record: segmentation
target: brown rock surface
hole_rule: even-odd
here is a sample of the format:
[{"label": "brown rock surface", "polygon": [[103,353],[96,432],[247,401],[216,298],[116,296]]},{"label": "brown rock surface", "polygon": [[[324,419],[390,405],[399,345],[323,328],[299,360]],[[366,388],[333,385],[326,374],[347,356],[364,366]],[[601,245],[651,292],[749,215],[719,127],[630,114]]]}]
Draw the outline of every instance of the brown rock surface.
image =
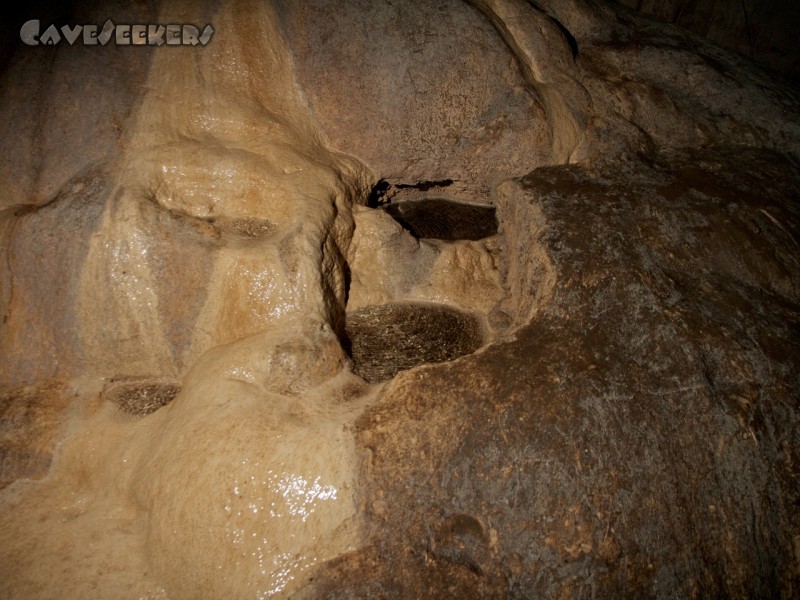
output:
[{"label": "brown rock surface", "polygon": [[[800,217],[791,203],[798,191],[792,172],[792,166],[778,156],[755,153],[720,154],[708,152],[625,173],[589,173],[575,166],[541,169],[504,186],[500,209],[516,202],[536,206],[545,224],[537,240],[554,262],[556,288],[533,322],[483,352],[450,365],[401,374],[384,390],[381,403],[359,419],[357,438],[364,449],[364,486],[373,544],[327,568],[317,591],[322,597],[420,597],[425,596],[582,598],[623,595],[646,597],[791,597],[797,589],[798,382],[797,258],[790,232]],[[514,221],[501,220],[503,229],[519,227]]]},{"label": "brown rock surface", "polygon": [[547,124],[538,92],[525,85],[521,70],[491,24],[475,9],[457,0],[392,4],[361,1],[344,2],[276,2],[297,66],[297,77],[312,110],[335,147],[356,156],[384,178],[409,184],[421,181],[452,180],[459,192],[486,198],[497,183],[511,175],[534,168],[546,160],[548,141]]},{"label": "brown rock surface", "polygon": [[212,23],[216,31],[208,47],[154,48],[2,45],[0,167],[0,307],[0,596],[9,598],[530,597],[796,597],[800,590],[800,211],[800,97],[797,90],[707,40],[610,2],[565,0],[222,2],[185,1],[152,9],[103,4],[75,9],[70,22]]},{"label": "brown rock surface", "polygon": [[65,412],[72,398],[71,394],[61,386],[52,382],[44,382],[40,387],[19,386],[15,388],[7,388],[0,399],[0,455],[2,459],[0,466],[0,488],[19,479],[40,479],[47,475],[52,461],[52,457],[56,444],[63,436],[67,420]]},{"label": "brown rock surface", "polygon": [[796,24],[800,18],[800,6],[791,0],[762,0],[758,2],[730,0],[671,0],[665,1],[643,0],[620,0],[620,3],[664,21],[679,25],[705,37],[722,46],[736,51],[754,60],[789,77],[797,78],[800,74],[800,52],[796,43]]}]

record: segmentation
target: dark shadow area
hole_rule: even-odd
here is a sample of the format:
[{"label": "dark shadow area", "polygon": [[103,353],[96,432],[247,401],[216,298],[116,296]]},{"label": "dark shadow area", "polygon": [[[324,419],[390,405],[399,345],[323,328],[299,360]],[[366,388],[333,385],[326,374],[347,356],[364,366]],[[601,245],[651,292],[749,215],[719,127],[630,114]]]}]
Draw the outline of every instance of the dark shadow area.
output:
[{"label": "dark shadow area", "polygon": [[452,179],[442,179],[444,180],[421,181],[411,184],[398,183],[394,185],[398,190],[409,189],[414,189],[422,191],[427,191],[434,188],[447,187],[454,183]]},{"label": "dark shadow area", "polygon": [[558,27],[565,39],[570,48],[571,53],[573,58],[577,58],[579,51],[577,41],[571,33],[561,22],[554,18],[550,17],[551,21]]},{"label": "dark shadow area", "polygon": [[384,203],[385,203],[385,197],[387,192],[391,186],[385,179],[382,179],[376,183],[369,195],[367,201],[367,206],[371,208],[376,208]]},{"label": "dark shadow area", "polygon": [[385,207],[386,211],[416,237],[420,239],[461,240],[479,240],[497,234],[498,225],[494,207],[463,204],[442,199],[424,199],[426,200],[408,201],[390,204]]}]

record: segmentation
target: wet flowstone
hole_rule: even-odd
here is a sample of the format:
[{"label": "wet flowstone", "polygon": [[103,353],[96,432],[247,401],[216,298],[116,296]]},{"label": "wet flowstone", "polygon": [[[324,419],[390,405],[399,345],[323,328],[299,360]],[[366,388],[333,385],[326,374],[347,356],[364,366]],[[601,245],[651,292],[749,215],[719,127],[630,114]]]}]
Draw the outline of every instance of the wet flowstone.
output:
[{"label": "wet flowstone", "polygon": [[420,303],[390,303],[361,308],[347,315],[346,325],[347,345],[353,361],[353,372],[371,383],[388,380],[401,371],[425,364],[448,361],[473,352],[483,344],[483,327],[476,316],[445,306]]},{"label": "wet flowstone", "polygon": [[494,207],[460,203],[443,199],[427,198],[422,200],[403,201],[386,205],[385,210],[406,229],[419,239],[435,239],[452,241],[459,240],[479,240],[497,234],[498,225]]}]

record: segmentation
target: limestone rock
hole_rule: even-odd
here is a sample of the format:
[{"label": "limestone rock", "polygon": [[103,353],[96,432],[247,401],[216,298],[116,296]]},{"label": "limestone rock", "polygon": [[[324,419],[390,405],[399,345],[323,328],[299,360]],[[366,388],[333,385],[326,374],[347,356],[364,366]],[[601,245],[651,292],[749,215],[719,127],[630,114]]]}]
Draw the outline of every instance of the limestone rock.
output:
[{"label": "limestone rock", "polygon": [[51,465],[53,452],[57,443],[61,438],[68,419],[64,413],[72,398],[68,391],[57,383],[43,382],[43,385],[36,387],[20,386],[16,388],[7,389],[0,400],[0,455],[2,459],[0,466],[0,489],[18,479],[40,479],[46,476]]},{"label": "limestone rock", "polygon": [[533,320],[510,339],[453,364],[398,375],[387,387],[380,402],[358,421],[358,438],[364,450],[372,544],[325,567],[314,597],[346,595],[589,598],[593,595],[779,597],[797,590],[798,399],[797,243],[789,233],[799,222],[792,200],[799,188],[793,165],[778,156],[760,152],[690,155],[632,173],[606,172],[590,176],[578,166],[541,169],[506,185],[505,202],[537,205],[544,224],[535,240],[552,260],[556,286]]},{"label": "limestone rock", "polygon": [[73,13],[81,20],[213,24],[215,35],[206,47],[0,47],[7,60],[0,78],[0,249],[0,596],[14,598],[382,597],[795,597],[800,587],[800,358],[800,167],[800,98],[797,88],[703,38],[610,1],[524,0],[329,2],[183,0],[154,9],[105,3]]},{"label": "limestone rock", "polygon": [[518,65],[493,28],[476,9],[455,0],[395,4],[364,1],[345,2],[278,2],[279,15],[297,64],[297,77],[313,113],[336,148],[358,157],[387,180],[410,183],[451,179],[459,192],[486,198],[502,179],[546,162],[549,151],[547,124],[538,92],[526,86]]},{"label": "limestone rock", "polygon": [[787,76],[796,78],[800,72],[800,57],[795,40],[795,30],[793,25],[800,17],[798,4],[784,0],[772,0],[756,3],[739,3],[714,0],[705,0],[698,2],[687,2],[683,0],[672,0],[664,2],[655,2],[648,0],[621,0],[620,4],[624,4],[661,20],[681,26],[707,38],[723,47],[734,50],[758,62]]}]

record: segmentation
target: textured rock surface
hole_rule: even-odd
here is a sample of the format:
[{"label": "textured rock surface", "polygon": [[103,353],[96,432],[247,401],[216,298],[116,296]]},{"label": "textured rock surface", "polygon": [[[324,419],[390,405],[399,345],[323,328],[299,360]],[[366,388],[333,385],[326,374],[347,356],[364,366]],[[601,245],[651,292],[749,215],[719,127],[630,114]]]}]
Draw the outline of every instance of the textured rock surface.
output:
[{"label": "textured rock surface", "polygon": [[697,33],[726,48],[732,49],[790,77],[797,78],[800,74],[800,53],[797,46],[795,25],[800,17],[800,7],[790,0],[743,1],[725,0],[702,0],[698,1],[674,0],[656,2],[652,0],[620,0],[620,3],[667,22],[673,23]]},{"label": "textured rock surface", "polygon": [[539,93],[525,85],[518,66],[492,26],[474,8],[456,0],[418,2],[412,5],[365,1],[344,2],[276,2],[297,64],[297,76],[311,107],[334,146],[357,157],[385,178],[401,182],[453,180],[459,192],[484,197],[503,179],[543,163],[548,144],[547,126]]},{"label": "textured rock surface", "polygon": [[[13,598],[511,597],[796,597],[800,591],[800,251],[800,98],[796,90],[706,40],[608,1],[341,2],[166,2],[159,10],[102,5],[74,12],[78,21],[214,23],[216,37],[204,48],[2,47],[0,166],[0,303],[0,596]],[[433,212],[431,227],[461,233],[434,239],[401,218],[403,204],[434,200],[482,205],[462,221]],[[472,235],[465,223],[477,220],[490,235]]]},{"label": "textured rock surface", "polygon": [[545,224],[537,240],[553,261],[557,284],[535,320],[510,338],[454,365],[401,374],[384,390],[382,402],[359,420],[358,441],[366,448],[364,473],[373,544],[326,568],[319,592],[323,597],[420,596],[589,598],[595,595],[673,596],[790,597],[798,590],[798,370],[797,259],[791,231],[800,216],[791,202],[799,190],[790,165],[776,155],[707,153],[683,157],[652,168],[590,174],[577,167],[543,169],[503,186],[503,203],[536,206]]}]

